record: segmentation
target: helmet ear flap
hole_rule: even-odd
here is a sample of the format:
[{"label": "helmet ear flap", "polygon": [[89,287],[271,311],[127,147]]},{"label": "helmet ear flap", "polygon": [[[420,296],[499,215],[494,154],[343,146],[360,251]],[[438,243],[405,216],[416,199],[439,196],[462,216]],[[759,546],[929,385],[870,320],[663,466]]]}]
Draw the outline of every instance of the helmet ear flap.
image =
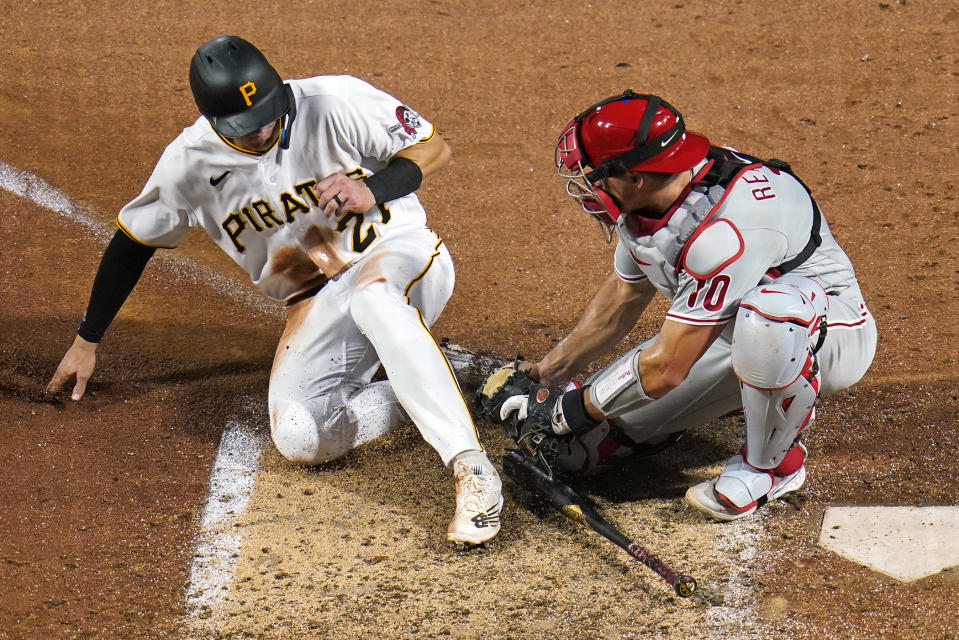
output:
[{"label": "helmet ear flap", "polygon": [[584,209],[602,222],[606,224],[615,226],[620,215],[621,211],[618,205],[610,194],[603,189],[594,186],[593,192],[595,197],[602,205],[602,210],[591,211],[584,201]]},{"label": "helmet ear flap", "polygon": [[566,180],[567,193],[577,201],[581,207],[601,224],[608,243],[612,238],[612,229],[616,224],[621,212],[613,197],[589,178],[590,163],[578,142],[578,129],[581,119],[577,117],[568,122],[557,142],[554,155],[554,159],[558,174]]}]

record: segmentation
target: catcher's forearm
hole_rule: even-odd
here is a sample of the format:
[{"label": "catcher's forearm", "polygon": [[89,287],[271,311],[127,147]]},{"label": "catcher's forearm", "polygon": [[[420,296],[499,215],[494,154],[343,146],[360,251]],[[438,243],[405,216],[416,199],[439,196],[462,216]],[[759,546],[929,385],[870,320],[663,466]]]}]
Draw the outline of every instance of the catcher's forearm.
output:
[{"label": "catcher's forearm", "polygon": [[558,386],[564,384],[581,371],[591,362],[606,353],[628,334],[655,295],[655,289],[646,281],[639,283],[626,283],[614,271],[602,284],[590,301],[573,330],[531,369],[531,375],[547,386]]}]

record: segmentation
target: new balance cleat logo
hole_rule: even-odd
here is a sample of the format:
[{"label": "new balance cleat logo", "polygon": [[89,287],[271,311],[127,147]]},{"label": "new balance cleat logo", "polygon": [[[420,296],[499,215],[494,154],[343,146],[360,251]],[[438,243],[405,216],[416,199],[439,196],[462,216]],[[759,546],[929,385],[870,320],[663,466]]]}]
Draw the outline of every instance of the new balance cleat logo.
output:
[{"label": "new balance cleat logo", "polygon": [[499,525],[499,508],[495,508],[484,512],[479,512],[470,519],[476,528],[482,528]]}]

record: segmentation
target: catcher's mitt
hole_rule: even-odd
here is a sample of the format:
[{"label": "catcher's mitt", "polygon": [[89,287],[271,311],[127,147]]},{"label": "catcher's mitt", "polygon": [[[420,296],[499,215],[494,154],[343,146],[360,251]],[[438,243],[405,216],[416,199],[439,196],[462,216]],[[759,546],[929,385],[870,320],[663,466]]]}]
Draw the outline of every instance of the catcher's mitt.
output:
[{"label": "catcher's mitt", "polygon": [[507,433],[527,454],[541,458],[551,468],[558,452],[558,441],[553,426],[553,414],[561,394],[533,381],[526,372],[518,370],[515,364],[494,371],[477,393],[478,411],[504,427]]},{"label": "catcher's mitt", "polygon": [[496,369],[486,380],[477,392],[477,403],[480,414],[489,417],[495,422],[505,425],[506,416],[501,415],[503,405],[508,398],[515,396],[525,396],[529,394],[534,382],[525,371],[521,371],[513,364]]}]

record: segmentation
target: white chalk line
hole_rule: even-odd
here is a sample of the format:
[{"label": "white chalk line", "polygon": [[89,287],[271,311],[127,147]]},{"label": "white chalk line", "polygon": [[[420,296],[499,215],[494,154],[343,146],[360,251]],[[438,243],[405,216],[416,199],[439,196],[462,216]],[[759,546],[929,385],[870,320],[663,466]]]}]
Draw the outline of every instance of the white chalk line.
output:
[{"label": "white chalk line", "polygon": [[[226,424],[211,475],[208,499],[202,515],[184,601],[190,619],[186,623],[196,629],[203,626],[203,619],[215,622],[219,608],[234,581],[242,539],[232,526],[246,509],[254,491],[264,436],[259,436],[252,425],[231,418]],[[28,200],[86,228],[95,239],[105,244],[116,230],[102,223],[86,209],[77,205],[64,193],[43,179],[14,167],[0,160],[0,188]],[[256,291],[245,287],[189,258],[160,250],[153,259],[177,278],[209,286],[225,293],[247,308],[271,316],[283,316],[280,305],[272,304]],[[476,356],[455,345],[444,348],[455,371],[467,374]]]},{"label": "white chalk line", "polygon": [[[97,220],[90,212],[74,203],[63,192],[37,176],[16,168],[0,160],[0,188],[26,199],[86,228],[94,238],[106,244],[115,232],[117,228],[105,225]],[[280,304],[272,303],[257,291],[211,269],[188,257],[163,250],[158,250],[151,262],[156,262],[180,279],[199,284],[205,284],[216,290],[222,291],[245,307],[271,316],[282,317],[283,311]]]},{"label": "white chalk line", "polygon": [[235,579],[242,539],[233,526],[240,515],[245,512],[255,488],[263,438],[238,421],[230,420],[226,426],[211,475],[209,496],[201,518],[201,527],[192,561],[186,595],[186,608],[191,615],[194,628],[199,625],[199,620],[209,617],[214,619],[219,608]]},{"label": "white chalk line", "polygon": [[755,604],[755,595],[752,590],[742,588],[748,565],[755,558],[766,514],[765,513],[731,522],[723,523],[723,528],[717,543],[717,552],[729,569],[724,590],[721,594],[722,605],[710,607],[705,616],[710,624],[711,633],[709,637],[715,640],[760,640],[763,636],[752,614]]},{"label": "white chalk line", "polygon": [[[187,612],[197,621],[213,612],[233,584],[241,538],[232,531],[234,520],[244,512],[252,495],[259,466],[262,436],[257,436],[254,427],[230,418],[226,424],[211,475],[208,500],[202,516],[186,594]],[[94,238],[106,243],[115,231],[101,223],[88,211],[76,205],[61,191],[39,177],[13,167],[0,160],[0,188],[26,199],[86,228]],[[210,286],[224,292],[247,308],[271,315],[281,315],[279,305],[271,305],[255,292],[241,287],[235,282],[186,257],[160,252],[156,257],[164,268],[179,278]]]}]

